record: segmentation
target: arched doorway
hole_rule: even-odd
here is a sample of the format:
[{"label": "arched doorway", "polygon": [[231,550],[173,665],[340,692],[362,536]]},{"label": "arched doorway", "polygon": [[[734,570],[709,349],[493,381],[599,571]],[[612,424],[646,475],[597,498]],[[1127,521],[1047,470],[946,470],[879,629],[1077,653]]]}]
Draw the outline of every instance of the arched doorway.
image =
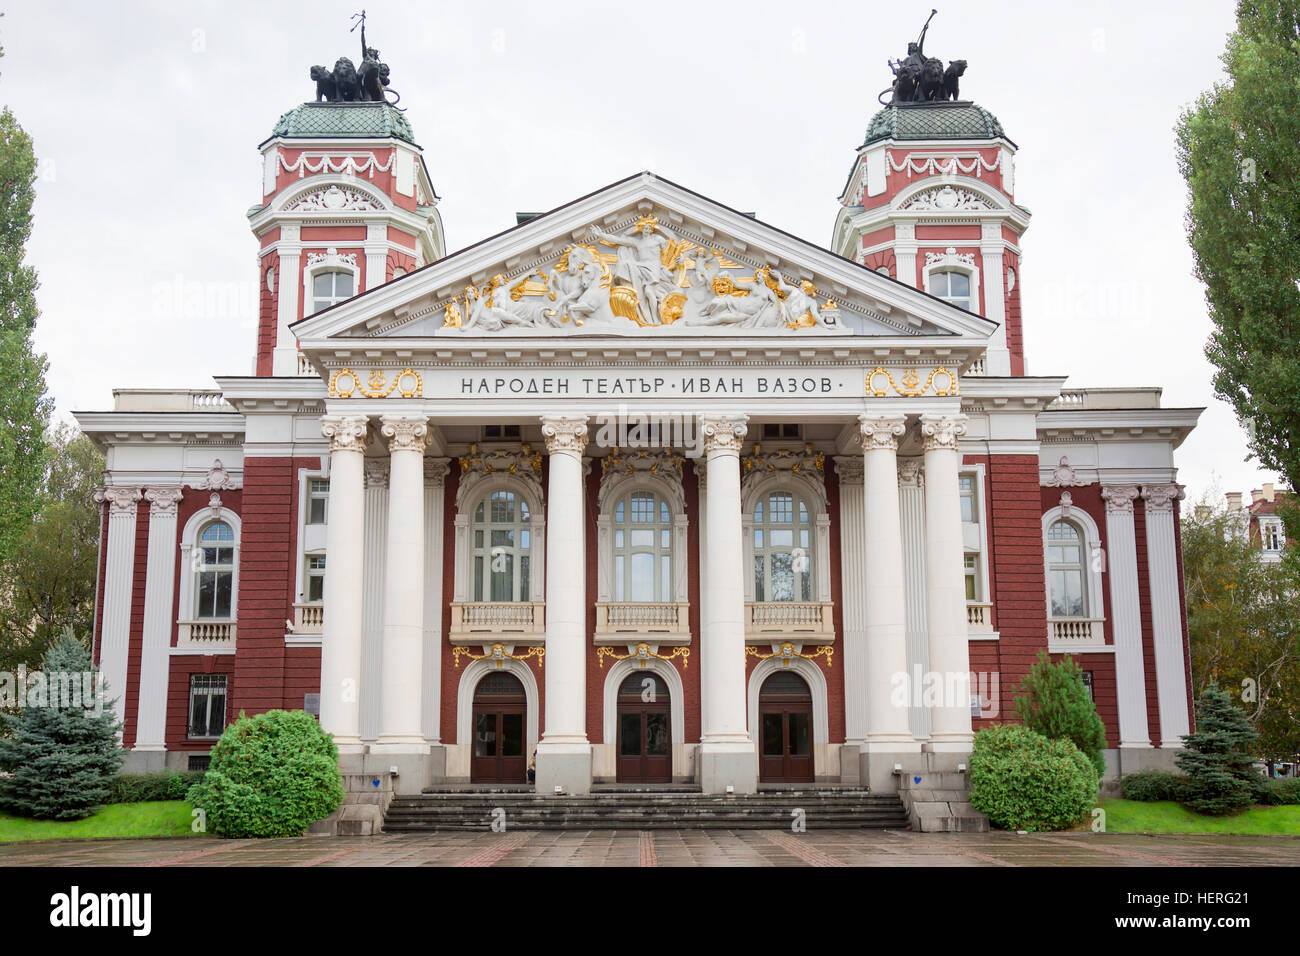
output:
[{"label": "arched doorway", "polygon": [[628,676],[620,686],[617,698],[617,782],[667,783],[672,781],[672,764],[669,690],[664,680],[649,670],[638,670]]},{"label": "arched doorway", "polygon": [[813,747],[813,704],[811,690],[801,676],[789,670],[780,670],[768,677],[762,685],[759,695],[759,724],[760,780],[766,782],[814,782]]},{"label": "arched doorway", "polygon": [[475,687],[472,713],[473,727],[473,754],[471,764],[471,783],[526,783],[525,733],[527,706],[524,688],[519,679],[509,672],[497,671],[485,676]]}]

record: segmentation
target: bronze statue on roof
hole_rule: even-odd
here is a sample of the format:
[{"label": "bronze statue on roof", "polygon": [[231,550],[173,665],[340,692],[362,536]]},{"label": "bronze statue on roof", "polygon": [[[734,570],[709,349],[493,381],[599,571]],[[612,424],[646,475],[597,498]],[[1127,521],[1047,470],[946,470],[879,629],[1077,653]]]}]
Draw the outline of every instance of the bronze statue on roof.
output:
[{"label": "bronze statue on roof", "polygon": [[[385,102],[393,106],[400,101],[400,94],[389,88],[390,67],[379,59],[379,50],[367,45],[365,35],[365,10],[352,17],[355,22],[350,32],[360,27],[361,53],[360,65],[356,66],[350,58],[342,57],[337,60],[333,69],[318,65],[310,68],[310,78],[316,82],[316,102]],[[390,91],[394,99],[386,98]]]},{"label": "bronze statue on roof", "polygon": [[[881,92],[878,98],[883,105],[955,100],[959,99],[959,79],[964,74],[967,64],[965,60],[951,60],[945,70],[941,59],[925,56],[924,43],[930,23],[938,10],[933,9],[915,42],[909,43],[906,58],[887,61],[895,77],[891,87]],[[891,99],[886,103],[884,96],[891,93]]]}]

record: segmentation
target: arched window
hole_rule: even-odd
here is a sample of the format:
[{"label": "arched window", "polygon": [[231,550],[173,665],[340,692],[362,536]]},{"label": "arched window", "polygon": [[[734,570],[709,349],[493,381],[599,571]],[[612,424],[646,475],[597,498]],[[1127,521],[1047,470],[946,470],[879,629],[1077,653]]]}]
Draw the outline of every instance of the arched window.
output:
[{"label": "arched window", "polygon": [[472,574],[472,600],[482,602],[529,602],[531,534],[529,507],[524,499],[513,491],[501,488],[492,492],[479,502],[473,514],[471,548]]},{"label": "arched window", "polygon": [[813,600],[813,551],[811,545],[812,526],[806,501],[789,491],[774,491],[759,498],[754,506],[753,521],[754,599],[758,602],[796,601],[809,602]]},{"label": "arched window", "polygon": [[351,297],[354,291],[354,278],[351,272],[338,270],[318,272],[312,276],[312,313],[318,312]]},{"label": "arched window", "polygon": [[929,292],[934,295],[954,305],[969,311],[973,311],[971,276],[966,272],[954,270],[942,270],[929,273]]},{"label": "arched window", "polygon": [[1086,568],[1085,559],[1084,535],[1074,523],[1063,519],[1054,522],[1048,527],[1047,538],[1048,564],[1047,568],[1050,603],[1050,616],[1055,618],[1088,617],[1088,591],[1085,575]]},{"label": "arched window", "polygon": [[229,619],[232,615],[232,603],[234,576],[235,535],[230,525],[218,519],[204,526],[198,537],[198,560],[195,564],[196,572],[196,606],[195,617],[199,619]]},{"label": "arched window", "polygon": [[617,502],[614,510],[612,527],[613,567],[613,601],[618,602],[673,602],[672,544],[673,534],[672,517],[666,499],[649,490],[636,490]]}]

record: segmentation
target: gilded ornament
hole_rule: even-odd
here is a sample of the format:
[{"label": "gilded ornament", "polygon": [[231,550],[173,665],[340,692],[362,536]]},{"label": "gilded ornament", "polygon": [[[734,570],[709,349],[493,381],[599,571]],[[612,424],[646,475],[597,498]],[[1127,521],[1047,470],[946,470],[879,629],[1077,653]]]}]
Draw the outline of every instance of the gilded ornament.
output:
[{"label": "gilded ornament", "polygon": [[875,397],[886,397],[889,393],[888,388],[876,380],[882,376],[898,395],[905,397],[916,397],[925,394],[932,389],[938,398],[959,395],[957,376],[945,367],[939,366],[931,371],[922,385],[916,368],[903,369],[901,382],[896,383],[890,371],[882,366],[877,366],[866,378],[866,393]]},{"label": "gilded ornament", "polygon": [[811,661],[824,656],[827,669],[833,668],[833,661],[834,647],[829,645],[820,645],[813,648],[811,653],[796,651],[792,642],[785,642],[777,652],[765,654],[760,652],[757,646],[745,646],[745,653],[747,657],[752,656],[759,660],[778,658],[782,667],[789,667],[794,659],[798,658]]},{"label": "gilded ornament", "polygon": [[492,645],[488,653],[476,654],[466,647],[458,646],[453,648],[454,667],[459,668],[462,655],[474,661],[483,660],[491,660],[498,670],[503,669],[505,660],[523,661],[536,656],[538,669],[544,667],[545,648],[538,646],[530,647],[521,654],[507,653],[502,644],[498,643]]},{"label": "gilded ornament", "polygon": [[682,658],[682,668],[686,670],[689,666],[690,648],[677,646],[666,654],[650,651],[648,643],[639,643],[634,652],[629,654],[620,654],[609,646],[601,646],[597,648],[598,665],[603,669],[606,656],[616,661],[635,659],[639,662],[642,668],[646,667],[650,658],[668,662],[678,657]]}]

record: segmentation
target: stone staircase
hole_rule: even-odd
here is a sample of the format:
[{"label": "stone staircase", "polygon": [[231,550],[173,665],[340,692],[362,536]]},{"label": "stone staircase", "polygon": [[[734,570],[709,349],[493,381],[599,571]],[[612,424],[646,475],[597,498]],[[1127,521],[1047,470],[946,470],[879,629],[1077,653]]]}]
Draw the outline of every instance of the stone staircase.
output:
[{"label": "stone staircase", "polygon": [[789,829],[796,818],[792,811],[803,810],[803,824],[809,829],[877,828],[908,829],[908,816],[897,794],[873,793],[862,787],[812,787],[763,791],[746,795],[702,794],[698,787],[676,786],[660,788],[603,788],[588,795],[542,795],[513,788],[433,788],[416,796],[394,796],[385,816],[384,832],[423,832],[447,830],[491,830],[494,819],[502,820],[508,830],[687,829]]},{"label": "stone staircase", "polygon": [[899,796],[908,816],[911,829],[918,832],[989,832],[989,819],[970,805],[969,778],[965,773],[949,771],[931,772],[926,771],[899,776]]}]

